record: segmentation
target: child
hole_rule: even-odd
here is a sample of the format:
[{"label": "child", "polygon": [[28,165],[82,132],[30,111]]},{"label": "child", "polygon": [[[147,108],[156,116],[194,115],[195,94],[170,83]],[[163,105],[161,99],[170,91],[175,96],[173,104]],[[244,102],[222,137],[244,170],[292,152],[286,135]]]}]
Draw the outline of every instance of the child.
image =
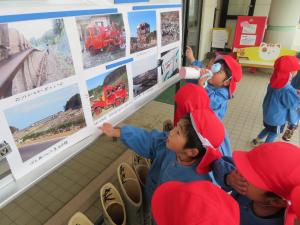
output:
[{"label": "child", "polygon": [[279,133],[282,133],[286,122],[288,118],[288,114],[289,110],[297,110],[300,106],[300,97],[297,93],[296,89],[291,86],[290,82],[293,77],[300,68],[300,65],[297,58],[294,56],[283,56],[278,58],[275,62],[274,67],[274,71],[271,78],[268,86],[266,95],[263,102],[263,123],[265,128],[260,132],[256,138],[251,141],[252,145],[256,146],[264,141],[263,140],[266,136],[265,142],[273,142],[276,138]]},{"label": "child", "polygon": [[[269,217],[276,215],[284,215],[285,225],[294,225],[296,218],[300,220],[300,148],[291,144],[280,142],[276,142],[261,145],[248,152],[242,151],[236,151],[233,155],[233,159],[238,171],[248,182],[248,189],[246,195],[248,198],[257,202],[257,209],[261,209],[262,216]],[[267,223],[270,224],[275,225],[280,223]],[[281,214],[282,209],[286,211]]]},{"label": "child", "polygon": [[[290,144],[279,142],[267,143],[255,148],[249,152],[233,152],[233,159],[238,171],[236,171],[232,160],[228,158],[223,158],[214,162],[213,169],[216,178],[223,188],[227,191],[231,191],[230,187],[234,189],[232,195],[238,202],[240,206],[241,220],[241,225],[284,225],[285,213],[289,200],[293,201],[292,206],[296,212],[300,210],[300,202],[299,194],[296,199],[291,197],[291,193],[300,194],[300,166],[299,168],[300,153],[299,148]],[[217,162],[222,161],[223,168],[219,171],[216,165],[222,165]],[[286,218],[286,221],[290,220]],[[286,225],[291,223],[285,223]]]},{"label": "child", "polygon": [[[242,72],[241,65],[234,59],[228,55],[223,56],[219,55],[215,58],[211,58],[207,66],[209,69],[214,63],[215,65],[220,64],[221,66],[221,70],[213,75],[213,77],[208,81],[208,85],[206,86],[206,90],[209,96],[210,100],[210,106],[219,118],[223,120],[224,117],[227,110],[228,100],[232,98],[233,94],[236,89],[237,82],[241,80],[242,76]],[[230,142],[226,131],[225,133],[225,138],[222,144],[220,149],[225,156],[231,156],[232,154]],[[186,56],[193,66],[203,67],[202,63],[194,58],[192,50],[189,48],[186,52]],[[201,85],[206,81],[201,79],[197,82]],[[204,69],[200,69],[201,74],[208,72]]]},{"label": "child", "polygon": [[122,142],[138,154],[146,158],[153,160],[151,167],[146,179],[145,191],[147,202],[150,203],[152,195],[157,186],[167,181],[173,180],[186,182],[196,180],[211,180],[208,174],[211,163],[217,158],[221,157],[221,153],[217,150],[224,138],[224,128],[222,123],[215,115],[211,109],[207,108],[202,108],[192,112],[187,116],[181,119],[173,129],[168,134],[164,132],[159,132],[155,130],[148,132],[142,129],[129,126],[125,126],[120,129],[113,128],[111,124],[106,123],[100,128],[108,137],[121,137]]},{"label": "child", "polygon": [[[297,129],[299,120],[300,120],[300,110],[299,108],[296,110],[290,110],[288,113],[288,123],[287,128],[282,137],[282,139],[286,141],[290,141],[293,134],[296,129]],[[300,92],[300,71],[298,71],[296,76],[292,79],[291,84],[296,90],[299,96]],[[298,59],[299,61],[300,59],[300,51],[296,56]]]},{"label": "child", "polygon": [[154,219],[158,225],[221,225],[225,224],[232,225],[239,225],[239,207],[232,197],[218,187],[207,181],[196,181],[188,183],[177,182],[173,181],[174,182],[168,182],[160,185],[154,193],[151,205]]}]

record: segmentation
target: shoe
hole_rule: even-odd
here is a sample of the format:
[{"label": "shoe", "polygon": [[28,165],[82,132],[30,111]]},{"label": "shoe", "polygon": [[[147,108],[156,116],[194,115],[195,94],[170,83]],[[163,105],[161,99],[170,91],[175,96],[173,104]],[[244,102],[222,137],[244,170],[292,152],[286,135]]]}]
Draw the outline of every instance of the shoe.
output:
[{"label": "shoe", "polygon": [[174,127],[173,122],[169,119],[163,122],[163,131],[166,132],[170,132],[173,128]]},{"label": "shoe", "polygon": [[147,175],[150,168],[150,164],[148,160],[140,156],[134,152],[133,151],[132,158],[132,166],[136,174],[142,189],[142,191],[143,191],[145,184]]},{"label": "shoe", "polygon": [[284,133],[282,137],[283,140],[286,141],[290,141],[292,137],[294,132],[297,128],[298,127],[290,128],[288,127]]},{"label": "shoe", "polygon": [[94,225],[84,214],[80,212],[76,212],[70,219],[68,223],[68,225]]},{"label": "shoe", "polygon": [[118,168],[117,170],[117,174],[119,186],[121,191],[121,194],[125,204],[127,219],[127,224],[134,225],[138,225],[143,224],[143,218],[142,197],[142,193],[140,184],[138,179],[134,171],[130,165],[126,163],[121,163]]},{"label": "shoe", "polygon": [[251,142],[250,142],[253,147],[257,146],[263,143],[264,143],[262,139],[258,138],[253,139]]},{"label": "shoe", "polygon": [[[144,194],[144,191],[146,180],[147,175],[149,171],[151,165],[149,161],[146,159],[133,152],[132,157],[132,165],[135,172],[137,176],[140,183],[142,189],[142,193]],[[144,225],[151,225],[151,213],[150,204],[147,202],[146,201],[145,196],[143,195],[143,201],[142,205],[143,211],[143,219]]]},{"label": "shoe", "polygon": [[118,191],[113,184],[109,183],[106,183],[100,190],[100,206],[102,210],[105,224],[108,225],[126,225],[126,212],[124,203]]}]

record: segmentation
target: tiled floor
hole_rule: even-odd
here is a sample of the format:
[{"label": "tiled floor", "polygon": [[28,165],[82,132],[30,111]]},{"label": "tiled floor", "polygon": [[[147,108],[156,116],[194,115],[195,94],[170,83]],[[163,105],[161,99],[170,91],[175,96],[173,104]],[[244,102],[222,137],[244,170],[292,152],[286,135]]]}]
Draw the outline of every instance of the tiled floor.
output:
[{"label": "tiled floor", "polygon": [[[101,136],[95,143],[84,150],[57,170],[41,181],[7,206],[0,210],[0,225],[36,225],[43,224],[85,187],[121,154],[127,148],[119,142],[111,144],[111,140]],[[233,149],[240,149],[247,150],[251,149],[250,140],[257,135],[262,128],[262,102],[266,89],[269,78],[267,74],[261,72],[256,74],[245,73],[243,78],[234,97],[230,102],[227,114],[224,123],[230,137]],[[124,122],[149,129],[155,128],[161,129],[163,121],[168,118],[172,119],[173,111],[173,106],[163,103],[153,101]],[[89,218],[94,221],[97,217],[99,212],[99,200],[95,199],[90,208],[85,211]],[[300,146],[300,135],[298,130],[293,137],[291,143]]]}]

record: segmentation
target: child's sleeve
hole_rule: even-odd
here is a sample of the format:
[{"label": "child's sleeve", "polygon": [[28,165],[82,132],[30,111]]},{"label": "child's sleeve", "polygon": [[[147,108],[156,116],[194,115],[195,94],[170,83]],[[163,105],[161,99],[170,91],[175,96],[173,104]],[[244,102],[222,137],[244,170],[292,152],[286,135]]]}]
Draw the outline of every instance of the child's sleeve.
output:
[{"label": "child's sleeve", "polygon": [[[219,117],[219,113],[220,115],[224,115],[226,113],[221,110],[226,110],[227,100],[228,102],[229,96],[228,89],[226,88],[221,88],[217,91],[212,88],[211,89],[208,85],[206,88],[206,90],[210,99],[210,107]],[[222,117],[221,119],[223,119]]]},{"label": "child's sleeve", "polygon": [[193,61],[191,65],[194,66],[201,68],[202,68],[206,67],[202,64],[202,62],[198,60],[195,60],[194,63]]},{"label": "child's sleeve", "polygon": [[161,132],[156,131],[158,130],[153,130],[149,132],[143,129],[127,125],[128,126],[123,126],[120,130],[121,135],[120,137],[122,142],[127,146],[138,154],[146,158],[154,159],[156,157],[157,151],[158,151],[163,147],[162,145],[166,142],[162,142],[167,139],[166,134],[167,133]]},{"label": "child's sleeve", "polygon": [[222,189],[228,192],[233,190],[231,187],[226,184],[225,180],[227,175],[233,171],[234,169],[235,171],[235,166],[231,157],[223,156],[223,157],[213,162],[212,169],[213,174],[215,179]]}]

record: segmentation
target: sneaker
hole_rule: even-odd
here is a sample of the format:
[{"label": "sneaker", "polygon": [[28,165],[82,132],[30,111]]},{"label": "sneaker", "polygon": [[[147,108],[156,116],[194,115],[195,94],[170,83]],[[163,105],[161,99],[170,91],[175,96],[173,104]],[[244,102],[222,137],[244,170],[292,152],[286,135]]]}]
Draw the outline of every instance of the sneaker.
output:
[{"label": "sneaker", "polygon": [[289,141],[290,141],[295,129],[289,129],[287,128],[282,137],[283,140],[288,142]]},{"label": "sneaker", "polygon": [[168,132],[172,130],[174,126],[172,121],[169,119],[167,121],[166,119],[163,123],[163,130],[164,132]]},{"label": "sneaker", "polygon": [[251,145],[254,146],[254,147],[259,145],[263,143],[263,140],[259,138],[256,138],[251,141]]}]

